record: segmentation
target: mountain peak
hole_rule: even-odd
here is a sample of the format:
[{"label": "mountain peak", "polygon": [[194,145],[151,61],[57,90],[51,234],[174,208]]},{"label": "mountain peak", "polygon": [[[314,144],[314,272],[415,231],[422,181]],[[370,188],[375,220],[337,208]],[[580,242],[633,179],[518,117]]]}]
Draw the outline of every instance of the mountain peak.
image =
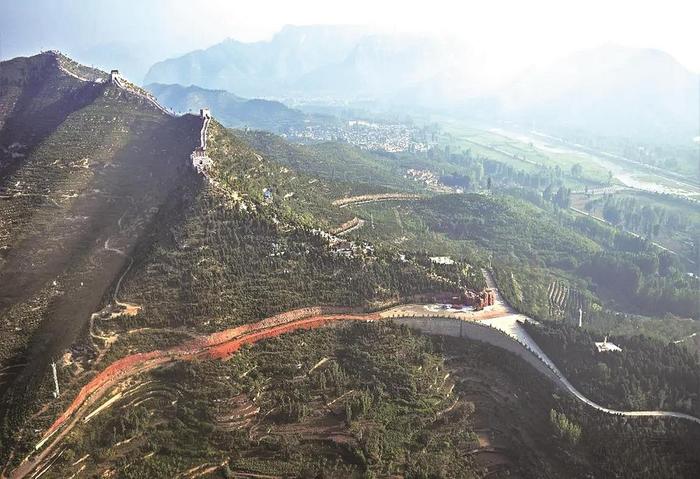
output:
[{"label": "mountain peak", "polygon": [[0,63],[3,67],[0,77],[7,79],[11,78],[18,82],[22,77],[25,81],[33,76],[38,75],[44,76],[48,72],[52,71],[55,73],[65,73],[79,80],[95,82],[104,82],[108,77],[107,72],[80,64],[58,50],[47,50],[28,57],[19,57],[9,60]]}]

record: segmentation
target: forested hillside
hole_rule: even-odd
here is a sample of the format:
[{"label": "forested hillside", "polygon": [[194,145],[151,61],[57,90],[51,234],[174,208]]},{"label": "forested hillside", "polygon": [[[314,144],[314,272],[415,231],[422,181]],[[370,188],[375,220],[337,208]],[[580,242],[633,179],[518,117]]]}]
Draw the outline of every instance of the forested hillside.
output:
[{"label": "forested hillside", "polygon": [[[28,414],[50,399],[50,361],[62,356],[64,372],[80,383],[96,361],[116,353],[110,347],[116,339],[128,349],[131,329],[154,329],[154,333],[132,343],[157,348],[181,334],[210,331],[253,321],[294,307],[324,305],[376,308],[417,293],[444,290],[447,286],[413,264],[402,262],[391,252],[334,238],[326,232],[351,219],[350,214],[330,204],[342,190],[265,158],[214,121],[204,133],[212,166],[203,176],[191,167],[190,153],[199,145],[203,119],[195,115],[171,116],[138,89],[124,81],[116,82],[82,69],[59,54],[51,52],[12,63],[1,70],[14,79],[3,85],[3,102],[15,102],[4,111],[3,147],[10,161],[2,176],[2,249],[0,303],[3,314],[2,366],[12,368],[2,379],[3,444],[13,445],[17,429]],[[40,104],[63,104],[41,137],[31,125],[45,118]],[[14,101],[25,92],[31,102]],[[32,391],[30,401],[17,400]]]},{"label": "forested hillside", "polygon": [[567,376],[590,397],[597,401],[622,409],[673,409],[698,415],[700,411],[700,359],[682,347],[643,336],[623,337],[612,337],[608,339],[622,348],[621,352],[598,352],[592,342],[601,340],[588,332],[568,325],[540,327],[527,326],[530,333],[551,357],[555,359]]},{"label": "forested hillside", "polygon": [[[679,259],[644,238],[570,211],[571,188],[590,181],[558,168],[519,169],[468,151],[457,153],[436,146],[426,152],[380,153],[333,142],[301,146],[268,133],[232,130],[205,115],[173,115],[139,88],[122,79],[80,66],[55,51],[1,64],[0,105],[0,349],[0,459],[9,476],[222,477],[515,477],[528,478],[589,477],[593,470],[605,477],[691,477],[698,467],[696,424],[668,418],[617,417],[604,414],[570,395],[549,369],[533,368],[523,357],[465,337],[449,337],[429,337],[391,322],[398,315],[469,321],[530,353],[507,332],[489,325],[487,320],[506,319],[516,329],[516,311],[540,322],[527,328],[571,380],[594,399],[612,408],[670,408],[697,415],[698,356],[668,339],[694,337],[698,279],[687,274]],[[592,344],[602,330],[615,332],[622,354],[600,356]],[[632,449],[600,447],[600,440],[633,445]],[[466,304],[477,294],[491,302]],[[653,331],[655,339],[637,333]]]}]

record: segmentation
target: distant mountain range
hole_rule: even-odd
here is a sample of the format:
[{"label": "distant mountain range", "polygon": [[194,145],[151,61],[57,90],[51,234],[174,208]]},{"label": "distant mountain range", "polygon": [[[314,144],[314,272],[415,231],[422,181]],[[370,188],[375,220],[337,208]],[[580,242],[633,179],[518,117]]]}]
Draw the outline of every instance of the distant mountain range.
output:
[{"label": "distant mountain range", "polygon": [[243,43],[231,38],[204,50],[194,51],[183,56],[157,63],[151,67],[145,78],[145,84],[154,83],[196,85],[206,88],[228,90],[247,97],[280,96],[291,90],[296,82],[322,69],[343,62],[365,34],[363,29],[351,27],[315,26],[311,27],[285,27],[269,41]]},{"label": "distant mountain range", "polygon": [[306,116],[301,111],[289,108],[280,102],[260,99],[247,99],[223,90],[210,90],[195,86],[167,85],[155,83],[145,86],[149,91],[154,94],[161,104],[175,111],[182,112],[196,112],[203,106],[209,107],[213,115],[226,126],[234,128],[247,127],[275,132],[282,132],[291,127],[302,127]]},{"label": "distant mountain range", "polygon": [[352,100],[365,99],[378,100],[411,101],[417,87],[434,83],[444,74],[451,73],[467,60],[464,52],[454,52],[445,40],[431,37],[403,34],[385,34],[371,33],[362,28],[342,26],[286,26],[268,42],[244,43],[230,39],[204,50],[195,51],[180,57],[159,62],[152,66],[146,76],[146,83],[197,85],[205,88],[229,90],[248,97],[265,97],[322,98]]},{"label": "distant mountain range", "polygon": [[564,134],[568,132],[685,142],[698,134],[699,76],[687,70],[668,54],[656,50],[620,47],[609,45],[575,53],[548,66],[525,71],[515,82],[498,85],[486,80],[484,61],[468,49],[442,39],[403,34],[379,34],[352,27],[315,26],[297,27],[287,26],[267,42],[245,43],[231,40],[153,65],[147,75],[147,82],[171,83],[226,90],[253,97],[279,97],[341,101],[370,101],[388,104],[445,110],[492,120],[510,120],[526,126]]}]

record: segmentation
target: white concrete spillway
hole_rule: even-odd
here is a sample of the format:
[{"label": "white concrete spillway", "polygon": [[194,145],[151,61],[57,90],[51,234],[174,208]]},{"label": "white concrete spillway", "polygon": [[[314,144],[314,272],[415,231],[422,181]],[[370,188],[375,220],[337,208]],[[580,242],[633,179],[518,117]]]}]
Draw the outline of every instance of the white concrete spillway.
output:
[{"label": "white concrete spillway", "polygon": [[580,401],[597,410],[612,415],[635,417],[670,417],[682,419],[700,424],[700,419],[689,414],[670,411],[651,410],[647,411],[626,411],[607,408],[591,400],[578,391],[561,372],[553,362],[542,350],[522,326],[523,322],[533,322],[532,318],[519,314],[510,314],[505,316],[477,321],[466,321],[461,319],[440,317],[400,317],[391,319],[396,323],[403,324],[430,334],[469,338],[485,342],[509,351],[519,356],[548,377]]},{"label": "white concrete spillway", "polygon": [[579,400],[591,407],[607,414],[636,417],[675,417],[700,424],[700,418],[688,414],[670,411],[624,411],[608,408],[598,404],[585,396],[572,385],[523,327],[523,323],[538,323],[530,317],[517,313],[505,300],[500,293],[492,275],[489,271],[482,269],[487,286],[495,292],[495,305],[487,308],[496,314],[492,317],[485,319],[457,313],[454,318],[436,317],[426,308],[415,317],[401,317],[402,310],[397,309],[398,317],[392,316],[396,322],[410,326],[430,334],[439,334],[476,339],[513,352],[532,365],[539,371],[549,377]]}]

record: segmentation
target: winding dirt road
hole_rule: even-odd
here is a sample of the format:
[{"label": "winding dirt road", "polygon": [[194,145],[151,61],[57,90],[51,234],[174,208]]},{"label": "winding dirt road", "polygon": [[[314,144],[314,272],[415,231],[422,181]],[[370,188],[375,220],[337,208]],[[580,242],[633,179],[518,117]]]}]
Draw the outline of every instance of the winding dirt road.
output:
[{"label": "winding dirt road", "polygon": [[133,258],[129,256],[123,251],[109,246],[109,239],[105,241],[104,248],[105,250],[113,252],[121,256],[125,257],[129,260],[129,264],[122,273],[117,282],[113,294],[113,302],[119,307],[123,308],[123,311],[119,312],[118,315],[125,315],[132,316],[137,314],[141,310],[141,306],[132,303],[128,303],[119,301],[118,296],[121,287],[121,283],[132,267],[134,263]]},{"label": "winding dirt road", "polygon": [[[204,359],[224,359],[234,354],[244,345],[275,337],[293,331],[319,328],[335,322],[350,321],[376,321],[394,318],[419,317],[435,320],[466,321],[492,328],[521,345],[532,354],[552,372],[558,384],[582,402],[598,410],[609,414],[636,417],[670,417],[687,420],[700,424],[700,419],[687,414],[669,411],[620,411],[604,407],[585,397],[569,382],[520,325],[520,321],[532,321],[531,319],[513,312],[497,292],[497,304],[477,312],[453,311],[442,311],[438,314],[433,308],[425,305],[404,305],[373,313],[355,313],[346,309],[317,307],[294,310],[264,319],[256,323],[245,325],[200,337],[168,349],[134,354],[115,361],[100,372],[82,388],[74,400],[54,422],[36,445],[34,451],[9,475],[11,479],[23,478],[50,465],[60,452],[58,447],[65,436],[79,423],[108,408],[120,392],[115,393],[105,401],[98,403],[113,388],[129,378],[175,361],[186,361]],[[492,278],[487,274],[487,282],[493,283]]]}]

